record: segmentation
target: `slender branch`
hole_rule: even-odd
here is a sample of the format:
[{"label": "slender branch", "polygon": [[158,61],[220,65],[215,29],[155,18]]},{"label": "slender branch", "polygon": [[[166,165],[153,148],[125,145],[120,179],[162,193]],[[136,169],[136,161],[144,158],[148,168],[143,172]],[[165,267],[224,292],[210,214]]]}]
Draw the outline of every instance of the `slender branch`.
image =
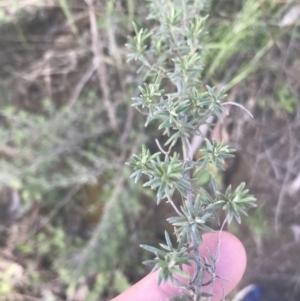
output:
[{"label": "slender branch", "polygon": [[253,118],[253,116],[250,111],[240,104],[239,103],[231,102],[225,102],[221,104],[224,105],[231,105],[239,107],[243,110],[247,112],[250,117]]},{"label": "slender branch", "polygon": [[[181,135],[183,154],[185,164],[190,164],[188,163],[192,160],[191,159],[190,145],[188,137]],[[193,284],[196,280],[200,271],[200,265],[196,263],[195,262],[193,278],[192,279],[191,284]],[[192,186],[187,192],[187,201],[191,207],[192,205],[193,207],[194,202],[192,190]],[[185,175],[184,176],[189,182],[191,186],[191,184],[190,179],[191,181],[190,171],[187,171]],[[194,233],[193,232],[191,236],[192,240],[192,245],[196,245],[197,243],[196,238]],[[197,247],[194,251],[194,256],[200,260],[200,257],[198,248]]]},{"label": "slender branch", "polygon": [[214,118],[215,117],[211,116],[206,120],[206,123],[201,125],[200,125],[199,129],[202,134],[204,136],[194,136],[192,139],[189,154],[190,158],[193,158],[198,150],[199,150],[203,142],[203,137],[206,137],[208,133],[208,128],[207,124],[212,123]]},{"label": "slender branch", "polygon": [[167,151],[164,150],[160,144],[159,140],[157,139],[155,139],[155,141],[158,147],[163,154],[168,155],[170,153],[170,149]]},{"label": "slender branch", "polygon": [[71,107],[75,104],[79,97],[82,91],[87,83],[90,79],[97,68],[97,67],[95,64],[91,63],[91,64],[85,72],[76,86],[70,98],[69,102],[69,106]]},{"label": "slender branch", "polygon": [[103,99],[104,105],[108,113],[110,124],[114,131],[119,131],[117,122],[114,108],[112,103],[109,99],[109,93],[110,95],[109,87],[106,80],[108,72],[105,64],[103,59],[104,55],[103,48],[104,48],[97,26],[97,22],[96,15],[92,0],[85,0],[88,6],[90,22],[90,27],[92,42],[92,49],[94,57],[94,63],[97,73],[100,87],[103,94]]},{"label": "slender branch", "polygon": [[179,216],[183,216],[183,215],[179,210],[171,199],[170,198],[167,202],[171,204],[174,209]]}]

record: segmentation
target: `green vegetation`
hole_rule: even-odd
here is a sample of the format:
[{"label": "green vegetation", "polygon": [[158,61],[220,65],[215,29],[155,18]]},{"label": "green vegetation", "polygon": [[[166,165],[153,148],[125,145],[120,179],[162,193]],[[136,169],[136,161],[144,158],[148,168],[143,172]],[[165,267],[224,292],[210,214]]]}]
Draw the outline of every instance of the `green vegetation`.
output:
[{"label": "green vegetation", "polygon": [[[77,1],[55,0],[48,1],[36,0],[0,1],[0,171],[0,300],[22,300],[22,294],[46,300],[109,300],[148,272],[138,263],[148,259],[148,253],[138,248],[139,243],[162,244],[163,219],[170,218],[170,208],[164,206],[164,201],[178,197],[178,192],[186,198],[191,185],[188,175],[193,178],[194,202],[198,193],[207,202],[196,207],[183,204],[182,219],[169,220],[176,224],[178,237],[187,237],[190,229],[186,222],[196,211],[210,220],[208,225],[199,222],[194,229],[215,228],[213,210],[205,216],[207,210],[223,207],[231,213],[228,219],[239,219],[244,206],[230,206],[230,199],[244,197],[241,187],[233,186],[231,191],[222,186],[226,176],[219,168],[232,152],[225,144],[207,142],[193,160],[182,161],[182,146],[187,151],[187,141],[200,132],[196,130],[211,115],[216,116],[215,121],[209,124],[208,138],[218,119],[223,119],[227,110],[234,113],[236,108],[221,105],[225,101],[239,103],[254,113],[254,124],[260,115],[275,116],[291,121],[296,115],[299,104],[299,21],[292,18],[291,12],[298,5],[298,1],[247,0],[239,1],[217,1],[195,1],[196,10],[181,11],[181,1],[162,1],[160,8],[165,14],[153,14],[147,19],[149,5],[153,10],[159,1],[142,1],[138,7],[133,0]],[[267,210],[260,209],[242,227],[253,228],[257,235],[265,237],[273,218],[266,214]],[[125,165],[144,143],[145,147],[142,154],[134,157],[135,178],[144,183],[149,176],[147,185],[155,190],[159,208],[155,208],[155,194],[129,180],[131,169]],[[280,174],[287,157],[274,158],[278,151],[271,153],[272,174],[276,175],[276,186],[284,181]],[[168,250],[177,249],[169,227]],[[295,161],[288,179],[292,181],[299,164]],[[296,137],[297,124],[292,125],[288,136]],[[238,119],[234,117],[233,128],[243,128]],[[193,14],[182,28],[183,15]],[[163,281],[174,274],[164,269]],[[165,262],[157,259],[154,263],[165,268]],[[154,216],[159,210],[162,214],[158,221]],[[163,146],[154,144],[154,137],[159,140]],[[148,113],[148,120],[137,111]],[[130,47],[124,47],[129,36]],[[298,159],[295,150],[290,156]],[[234,144],[238,152],[244,150]],[[128,55],[132,60],[126,65]],[[176,199],[173,203],[180,209]],[[155,128],[158,121],[161,129]],[[228,92],[227,100],[222,98]],[[233,140],[242,138],[236,135]]]}]

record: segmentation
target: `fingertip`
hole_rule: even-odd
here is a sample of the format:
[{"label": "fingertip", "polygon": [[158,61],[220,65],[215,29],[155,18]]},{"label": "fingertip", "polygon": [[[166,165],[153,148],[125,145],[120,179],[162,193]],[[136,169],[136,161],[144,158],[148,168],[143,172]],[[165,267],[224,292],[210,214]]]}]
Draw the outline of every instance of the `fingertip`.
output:
[{"label": "fingertip", "polygon": [[[212,285],[203,287],[206,292],[212,292],[214,295],[210,301],[217,301],[221,300],[223,296],[228,294],[235,287],[242,277],[246,267],[246,252],[241,242],[232,234],[223,231],[222,233],[218,232],[203,235],[203,245],[200,249],[201,254],[204,256],[213,255],[218,253],[217,267],[215,273],[218,276]],[[148,301],[152,300],[161,301],[165,301],[174,296],[180,293],[180,290],[169,283],[162,284],[158,288],[157,283],[158,272],[155,272],[148,275],[125,292],[111,301],[127,301],[131,300],[140,301]]]}]

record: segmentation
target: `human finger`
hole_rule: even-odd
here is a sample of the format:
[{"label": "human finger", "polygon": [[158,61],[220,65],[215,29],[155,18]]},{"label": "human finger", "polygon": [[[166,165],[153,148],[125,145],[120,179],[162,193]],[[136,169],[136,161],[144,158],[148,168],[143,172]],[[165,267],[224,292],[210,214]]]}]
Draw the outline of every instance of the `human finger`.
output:
[{"label": "human finger", "polygon": [[[245,250],[241,242],[232,234],[223,231],[220,236],[220,232],[210,233],[203,235],[203,244],[200,249],[200,253],[205,256],[208,255],[208,249],[211,254],[215,254],[218,247],[219,259],[216,268],[216,275],[219,276],[212,285],[204,286],[203,291],[211,292],[215,295],[211,298],[211,301],[220,301],[224,295],[227,295],[237,284],[240,280],[246,268],[246,255]],[[112,300],[110,301],[165,301],[172,297],[182,293],[179,288],[175,287],[169,282],[157,286],[158,270],[157,272],[151,273],[126,291]]]}]

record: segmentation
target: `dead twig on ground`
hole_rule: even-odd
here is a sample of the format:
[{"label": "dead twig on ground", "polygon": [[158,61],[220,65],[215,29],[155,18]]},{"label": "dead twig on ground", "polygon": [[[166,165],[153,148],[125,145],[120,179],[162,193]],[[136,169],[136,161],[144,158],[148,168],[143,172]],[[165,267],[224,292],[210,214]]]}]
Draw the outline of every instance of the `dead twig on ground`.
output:
[{"label": "dead twig on ground", "polygon": [[104,55],[102,42],[97,25],[96,15],[93,3],[93,0],[85,0],[88,6],[90,22],[90,27],[92,42],[92,51],[94,56],[94,60],[93,62],[95,66],[97,73],[99,82],[99,86],[102,92],[103,100],[104,105],[108,113],[110,124],[112,128],[115,132],[119,131],[115,113],[114,106],[109,96],[110,94],[109,87],[107,83],[106,79],[108,75],[107,69],[103,59]]},{"label": "dead twig on ground", "polygon": [[277,205],[275,210],[275,214],[274,223],[276,232],[280,231],[279,230],[280,224],[280,218],[285,199],[286,191],[287,193],[286,187],[289,181],[291,176],[291,172],[294,161],[292,159],[294,155],[294,148],[291,143],[293,139],[293,137],[291,131],[290,125],[288,125],[288,132],[290,145],[289,148],[289,154],[287,163],[287,167],[285,176],[283,181],[278,199]]},{"label": "dead twig on ground", "polygon": [[81,92],[89,80],[92,76],[96,69],[96,68],[95,64],[91,63],[90,65],[82,76],[80,80],[76,86],[68,102],[70,107],[74,105],[78,99],[80,95]]}]

